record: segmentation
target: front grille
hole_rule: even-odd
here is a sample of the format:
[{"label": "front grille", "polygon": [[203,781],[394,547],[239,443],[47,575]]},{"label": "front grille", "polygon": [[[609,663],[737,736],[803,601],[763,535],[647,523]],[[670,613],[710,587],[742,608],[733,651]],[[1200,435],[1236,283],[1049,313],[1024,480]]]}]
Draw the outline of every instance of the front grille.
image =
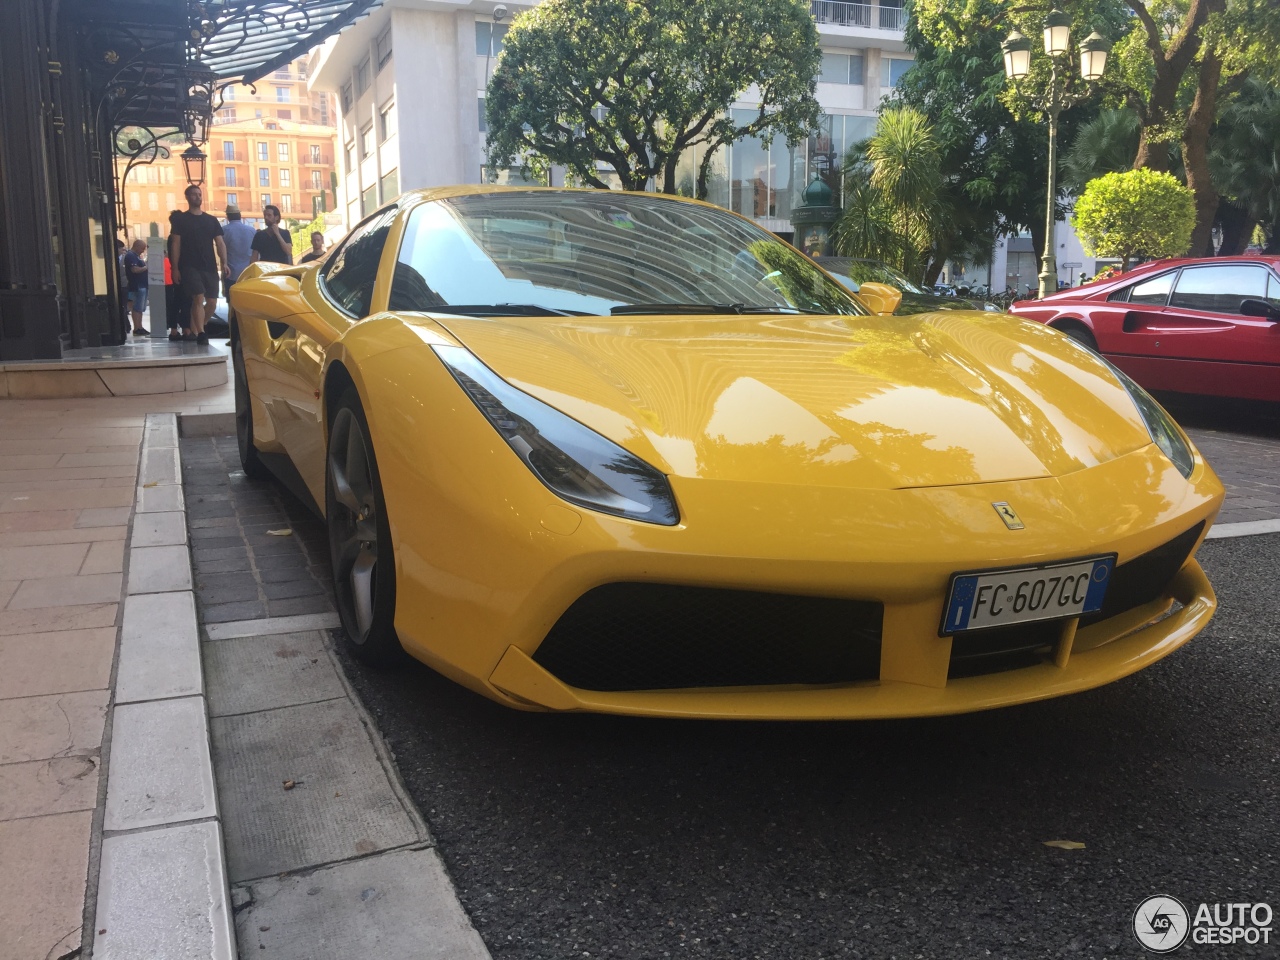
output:
[{"label": "front grille", "polygon": [[1204,521],[1162,545],[1115,568],[1101,608],[1098,612],[1081,617],[1079,627],[1085,627],[1147,604],[1164,596],[1171,581],[1186,562],[1204,527]]},{"label": "front grille", "polygon": [[[954,679],[1014,670],[1051,660],[1062,630],[1063,622],[1059,620],[957,633],[953,638],[948,677]],[[1080,617],[1079,627],[1083,628],[1145,605],[1164,596],[1171,581],[1185,563],[1200,535],[1203,526],[1202,522],[1168,542],[1115,568],[1102,607],[1098,612]]]},{"label": "front grille", "polygon": [[532,658],[566,684],[585,690],[612,691],[795,684],[824,684],[878,680],[883,609],[880,603],[659,584],[615,583],[598,587],[581,596],[558,620]]},{"label": "front grille", "polygon": [[1036,665],[1052,658],[1054,649],[1063,629],[1063,620],[1022,624],[953,634],[948,679],[956,679],[1008,671]]}]

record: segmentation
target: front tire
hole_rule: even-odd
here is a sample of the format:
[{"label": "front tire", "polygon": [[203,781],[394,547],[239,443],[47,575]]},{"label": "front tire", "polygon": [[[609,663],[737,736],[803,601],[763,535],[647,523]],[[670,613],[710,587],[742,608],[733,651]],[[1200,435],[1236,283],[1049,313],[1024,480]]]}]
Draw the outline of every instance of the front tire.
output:
[{"label": "front tire", "polygon": [[261,460],[253,440],[252,402],[243,355],[243,347],[233,326],[230,332],[233,373],[236,429],[239,455],[244,473],[249,479],[266,479],[270,473]]},{"label": "front tire", "polygon": [[396,591],[394,557],[382,489],[367,421],[355,390],[347,389],[337,401],[326,456],[326,512],[335,594],[349,650],[361,661],[380,666],[392,664],[403,652],[394,630],[395,595]]}]

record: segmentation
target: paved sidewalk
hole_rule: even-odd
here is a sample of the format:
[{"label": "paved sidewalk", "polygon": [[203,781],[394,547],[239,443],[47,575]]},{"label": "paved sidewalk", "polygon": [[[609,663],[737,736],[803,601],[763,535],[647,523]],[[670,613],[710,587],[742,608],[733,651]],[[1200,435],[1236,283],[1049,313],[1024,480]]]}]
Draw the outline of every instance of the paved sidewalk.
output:
[{"label": "paved sidewalk", "polygon": [[146,414],[154,412],[224,412],[231,409],[230,386],[178,394],[90,400],[0,401],[0,960],[38,960],[77,955],[95,902],[100,838],[105,811],[106,782],[102,774],[119,630],[123,621],[128,540],[136,504],[152,490],[137,485]]}]

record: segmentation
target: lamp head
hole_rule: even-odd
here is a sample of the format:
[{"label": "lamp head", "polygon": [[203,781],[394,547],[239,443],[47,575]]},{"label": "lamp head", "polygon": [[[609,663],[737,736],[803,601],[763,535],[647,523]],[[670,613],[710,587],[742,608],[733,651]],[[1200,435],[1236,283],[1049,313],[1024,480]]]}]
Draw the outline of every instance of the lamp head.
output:
[{"label": "lamp head", "polygon": [[1015,28],[1001,45],[1003,53],[1006,76],[1011,80],[1018,80],[1026,77],[1030,71],[1030,60],[1031,42]]},{"label": "lamp head", "polygon": [[1046,53],[1055,57],[1066,54],[1069,50],[1072,21],[1070,16],[1062,10],[1055,8],[1046,15],[1044,27],[1044,42]]},{"label": "lamp head", "polygon": [[1108,54],[1112,44],[1103,37],[1098,31],[1094,30],[1079,46],[1082,77],[1088,81],[1095,81],[1101,79],[1104,73]]}]

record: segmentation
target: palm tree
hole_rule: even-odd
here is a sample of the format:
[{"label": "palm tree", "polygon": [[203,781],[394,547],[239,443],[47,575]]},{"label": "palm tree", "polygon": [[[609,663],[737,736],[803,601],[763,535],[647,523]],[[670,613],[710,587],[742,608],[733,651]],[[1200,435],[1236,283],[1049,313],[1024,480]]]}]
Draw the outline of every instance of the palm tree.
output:
[{"label": "palm tree", "polygon": [[912,107],[899,106],[881,113],[874,136],[857,147],[845,164],[845,210],[836,229],[837,250],[847,256],[872,256],[889,262],[910,277],[920,278],[934,248],[948,228],[950,219],[942,188],[939,144],[925,115]]},{"label": "palm tree", "polygon": [[1141,121],[1135,112],[1127,108],[1100,111],[1097,118],[1081,125],[1062,161],[1062,185],[1078,195],[1089,181],[1111,172],[1121,172],[1131,169],[1138,149],[1141,132]]},{"label": "palm tree", "polygon": [[1215,185],[1230,207],[1219,211],[1218,220],[1223,232],[1222,253],[1237,253],[1243,251],[1255,224],[1260,224],[1267,237],[1267,253],[1280,251],[1280,92],[1256,80],[1249,80],[1237,99],[1223,110],[1210,139],[1209,164]]}]

